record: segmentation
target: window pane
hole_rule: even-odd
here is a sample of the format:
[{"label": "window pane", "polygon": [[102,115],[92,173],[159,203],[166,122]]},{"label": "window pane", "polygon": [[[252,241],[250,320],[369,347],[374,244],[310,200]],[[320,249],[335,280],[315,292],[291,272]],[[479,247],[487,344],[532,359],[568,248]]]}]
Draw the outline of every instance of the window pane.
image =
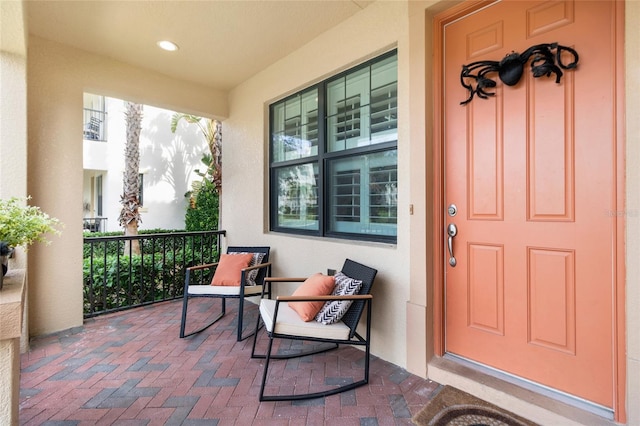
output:
[{"label": "window pane", "polygon": [[390,83],[397,82],[397,55],[393,55],[383,60],[375,63],[371,65],[371,87],[374,89],[387,85]]},{"label": "window pane", "polygon": [[394,55],[380,62],[373,64],[371,68],[371,131],[372,143],[379,143],[397,139],[397,56]]},{"label": "window pane", "polygon": [[392,83],[388,85],[372,91],[371,118],[371,143],[381,143],[397,139],[397,83]]},{"label": "window pane", "polygon": [[335,220],[343,222],[360,222],[360,170],[355,168],[344,170],[337,170],[334,177],[334,198]]},{"label": "window pane", "polygon": [[371,167],[369,174],[369,179],[370,183],[369,190],[370,205],[369,206],[369,216],[372,223],[382,223],[397,224],[397,165],[389,165],[387,166]]},{"label": "window pane", "polygon": [[103,213],[103,192],[102,179],[102,175],[100,175],[96,177],[96,186],[97,208],[97,215],[102,217]]},{"label": "window pane", "polygon": [[397,56],[394,55],[381,61],[355,71],[345,76],[332,81],[327,84],[327,151],[332,152],[396,140],[397,136]]},{"label": "window pane", "polygon": [[329,208],[331,216],[329,222],[331,232],[364,234],[378,236],[397,236],[397,149],[377,153],[351,157],[331,161],[329,166],[330,186]]},{"label": "window pane", "polygon": [[327,127],[328,151],[344,150],[346,136],[344,133],[344,123],[346,120],[345,114],[347,110],[346,101],[345,78],[341,78],[328,83],[326,91],[327,103]]},{"label": "window pane", "polygon": [[289,167],[281,168],[276,171],[276,184],[278,189],[277,204],[277,226],[281,227],[304,230],[313,230],[317,231],[319,229],[318,206],[318,185],[317,183],[318,171],[317,163],[313,163]]},{"label": "window pane", "polygon": [[143,203],[144,197],[144,174],[140,173],[139,175],[138,190],[138,200],[139,206],[143,206],[145,204]]},{"label": "window pane", "polygon": [[327,84],[327,117],[328,151],[332,152],[352,148],[369,144],[369,71],[369,67],[365,67]]},{"label": "window pane", "polygon": [[271,109],[272,130],[272,149],[274,162],[292,160],[317,155],[318,151],[318,110],[317,89],[312,89],[292,97],[273,105]]}]

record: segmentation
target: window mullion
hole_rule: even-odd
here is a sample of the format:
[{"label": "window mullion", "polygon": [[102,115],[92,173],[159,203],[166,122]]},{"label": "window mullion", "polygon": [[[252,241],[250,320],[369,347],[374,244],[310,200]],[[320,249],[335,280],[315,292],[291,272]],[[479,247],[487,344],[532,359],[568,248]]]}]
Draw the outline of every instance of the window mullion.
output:
[{"label": "window mullion", "polygon": [[325,236],[327,229],[327,224],[326,217],[328,217],[328,203],[325,202],[327,195],[327,185],[325,185],[327,175],[325,158],[327,151],[327,116],[326,93],[326,82],[318,83],[318,154],[317,158],[318,164],[318,203],[319,225],[319,231],[321,236]]}]

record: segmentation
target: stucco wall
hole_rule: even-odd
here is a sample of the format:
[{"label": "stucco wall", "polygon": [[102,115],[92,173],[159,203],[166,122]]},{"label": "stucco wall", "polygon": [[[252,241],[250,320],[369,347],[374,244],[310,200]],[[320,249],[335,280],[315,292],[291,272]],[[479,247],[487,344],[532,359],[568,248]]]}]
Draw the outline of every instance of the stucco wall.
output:
[{"label": "stucco wall", "polygon": [[0,57],[0,90],[2,94],[0,98],[0,108],[2,112],[2,119],[0,123],[0,136],[5,143],[0,144],[0,188],[0,197],[5,198],[12,196],[24,197],[26,190],[26,142],[27,135],[26,130],[26,57],[15,53],[1,52]]},{"label": "stucco wall", "polygon": [[19,197],[26,197],[26,166],[27,158],[26,151],[27,129],[27,78],[25,26],[23,4],[19,2],[0,2],[0,110],[2,114],[0,122],[0,197],[4,199],[14,196]]},{"label": "stucco wall", "polygon": [[[25,19],[23,4],[19,2],[0,2],[0,198],[26,197],[27,159],[27,81]],[[6,331],[9,325],[19,323],[20,319],[13,315],[7,314],[4,305],[0,310],[0,321],[4,326],[0,332],[0,424],[17,424],[19,411],[20,352],[22,348],[20,338]],[[15,259],[10,262],[10,268],[24,267],[25,261],[24,254],[20,251]],[[8,291],[8,278],[5,278],[4,291]],[[4,298],[7,302],[14,295]],[[21,297],[17,297],[19,307]]]},{"label": "stucco wall", "polygon": [[27,84],[28,82],[28,139],[27,192],[34,197],[32,202],[65,224],[62,237],[54,237],[51,246],[35,245],[29,252],[30,331],[33,336],[71,328],[82,324],[82,217],[83,188],[82,125],[83,91],[98,93],[174,110],[210,117],[224,117],[227,113],[226,97],[222,93],[200,86],[178,81],[156,74],[35,37],[29,37]]},{"label": "stucco wall", "polygon": [[[409,290],[409,152],[408,148],[409,116],[407,100],[408,92],[406,34],[407,3],[401,2],[377,2],[265,70],[232,91],[229,98],[230,118],[224,122],[222,227],[228,231],[227,244],[269,244],[273,249],[274,275],[305,276],[315,272],[326,272],[327,268],[340,268],[347,257],[377,268],[379,272],[373,291],[373,327],[372,350],[375,355],[402,366],[406,365],[406,334],[405,307]],[[275,100],[392,48],[398,46],[398,114],[399,118],[398,131],[399,163],[398,230],[397,245],[362,243],[324,238],[304,238],[268,232],[268,105]]]}]

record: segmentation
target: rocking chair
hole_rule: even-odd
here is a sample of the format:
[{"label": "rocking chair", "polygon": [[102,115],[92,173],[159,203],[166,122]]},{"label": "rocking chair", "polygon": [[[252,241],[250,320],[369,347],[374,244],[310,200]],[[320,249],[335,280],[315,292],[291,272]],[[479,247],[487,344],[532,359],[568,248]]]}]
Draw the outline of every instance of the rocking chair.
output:
[{"label": "rocking chair", "polygon": [[[250,337],[253,333],[242,336],[243,324],[244,298],[265,295],[271,297],[271,283],[265,283],[265,278],[271,274],[271,264],[269,260],[270,247],[229,247],[226,257],[223,253],[219,262],[215,263],[189,267],[186,271],[180,332],[180,338],[187,337],[205,330],[222,318],[226,312],[226,299],[239,299],[237,319],[237,342]],[[188,303],[191,298],[216,298],[221,300],[221,313],[213,320],[195,331],[185,332],[187,319]],[[196,286],[192,275],[197,271],[208,271],[200,281],[205,283]]]},{"label": "rocking chair", "polygon": [[[260,313],[256,325],[251,357],[265,359],[263,374],[259,397],[259,401],[281,401],[317,398],[340,393],[367,384],[369,378],[372,295],[370,293],[377,271],[347,258],[341,271],[336,276],[336,284],[331,295],[319,296],[301,295],[279,296],[274,300],[262,298],[260,302]],[[364,346],[364,364],[363,379],[326,390],[312,393],[284,395],[264,395],[270,364],[273,359],[286,359],[316,354],[337,348],[341,345]],[[325,343],[332,345],[294,353],[280,354],[272,352],[274,339],[289,339]],[[291,304],[300,302],[319,302],[324,305],[314,319],[305,321],[300,316],[298,308],[292,308]],[[269,340],[266,354],[256,354],[256,344],[259,328],[263,325]],[[302,287],[312,278],[265,278],[265,282],[305,282]],[[363,337],[356,330],[365,307],[367,311],[366,326]],[[353,292],[353,285],[362,285]],[[340,275],[341,284],[337,283]]]}]

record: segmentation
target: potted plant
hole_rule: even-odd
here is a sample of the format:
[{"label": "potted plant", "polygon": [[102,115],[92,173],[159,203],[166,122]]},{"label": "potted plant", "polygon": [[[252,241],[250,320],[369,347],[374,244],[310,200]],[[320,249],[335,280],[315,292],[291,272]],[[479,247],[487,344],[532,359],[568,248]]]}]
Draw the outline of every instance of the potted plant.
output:
[{"label": "potted plant", "polygon": [[15,247],[22,246],[26,251],[31,244],[37,242],[49,243],[45,236],[48,233],[59,235],[60,231],[55,227],[60,225],[60,221],[41,211],[39,207],[26,205],[26,202],[32,197],[27,197],[26,200],[13,197],[7,200],[0,199],[0,262],[2,265],[2,273],[0,276],[0,289],[2,289],[2,278],[6,273],[8,265],[8,258]]}]

